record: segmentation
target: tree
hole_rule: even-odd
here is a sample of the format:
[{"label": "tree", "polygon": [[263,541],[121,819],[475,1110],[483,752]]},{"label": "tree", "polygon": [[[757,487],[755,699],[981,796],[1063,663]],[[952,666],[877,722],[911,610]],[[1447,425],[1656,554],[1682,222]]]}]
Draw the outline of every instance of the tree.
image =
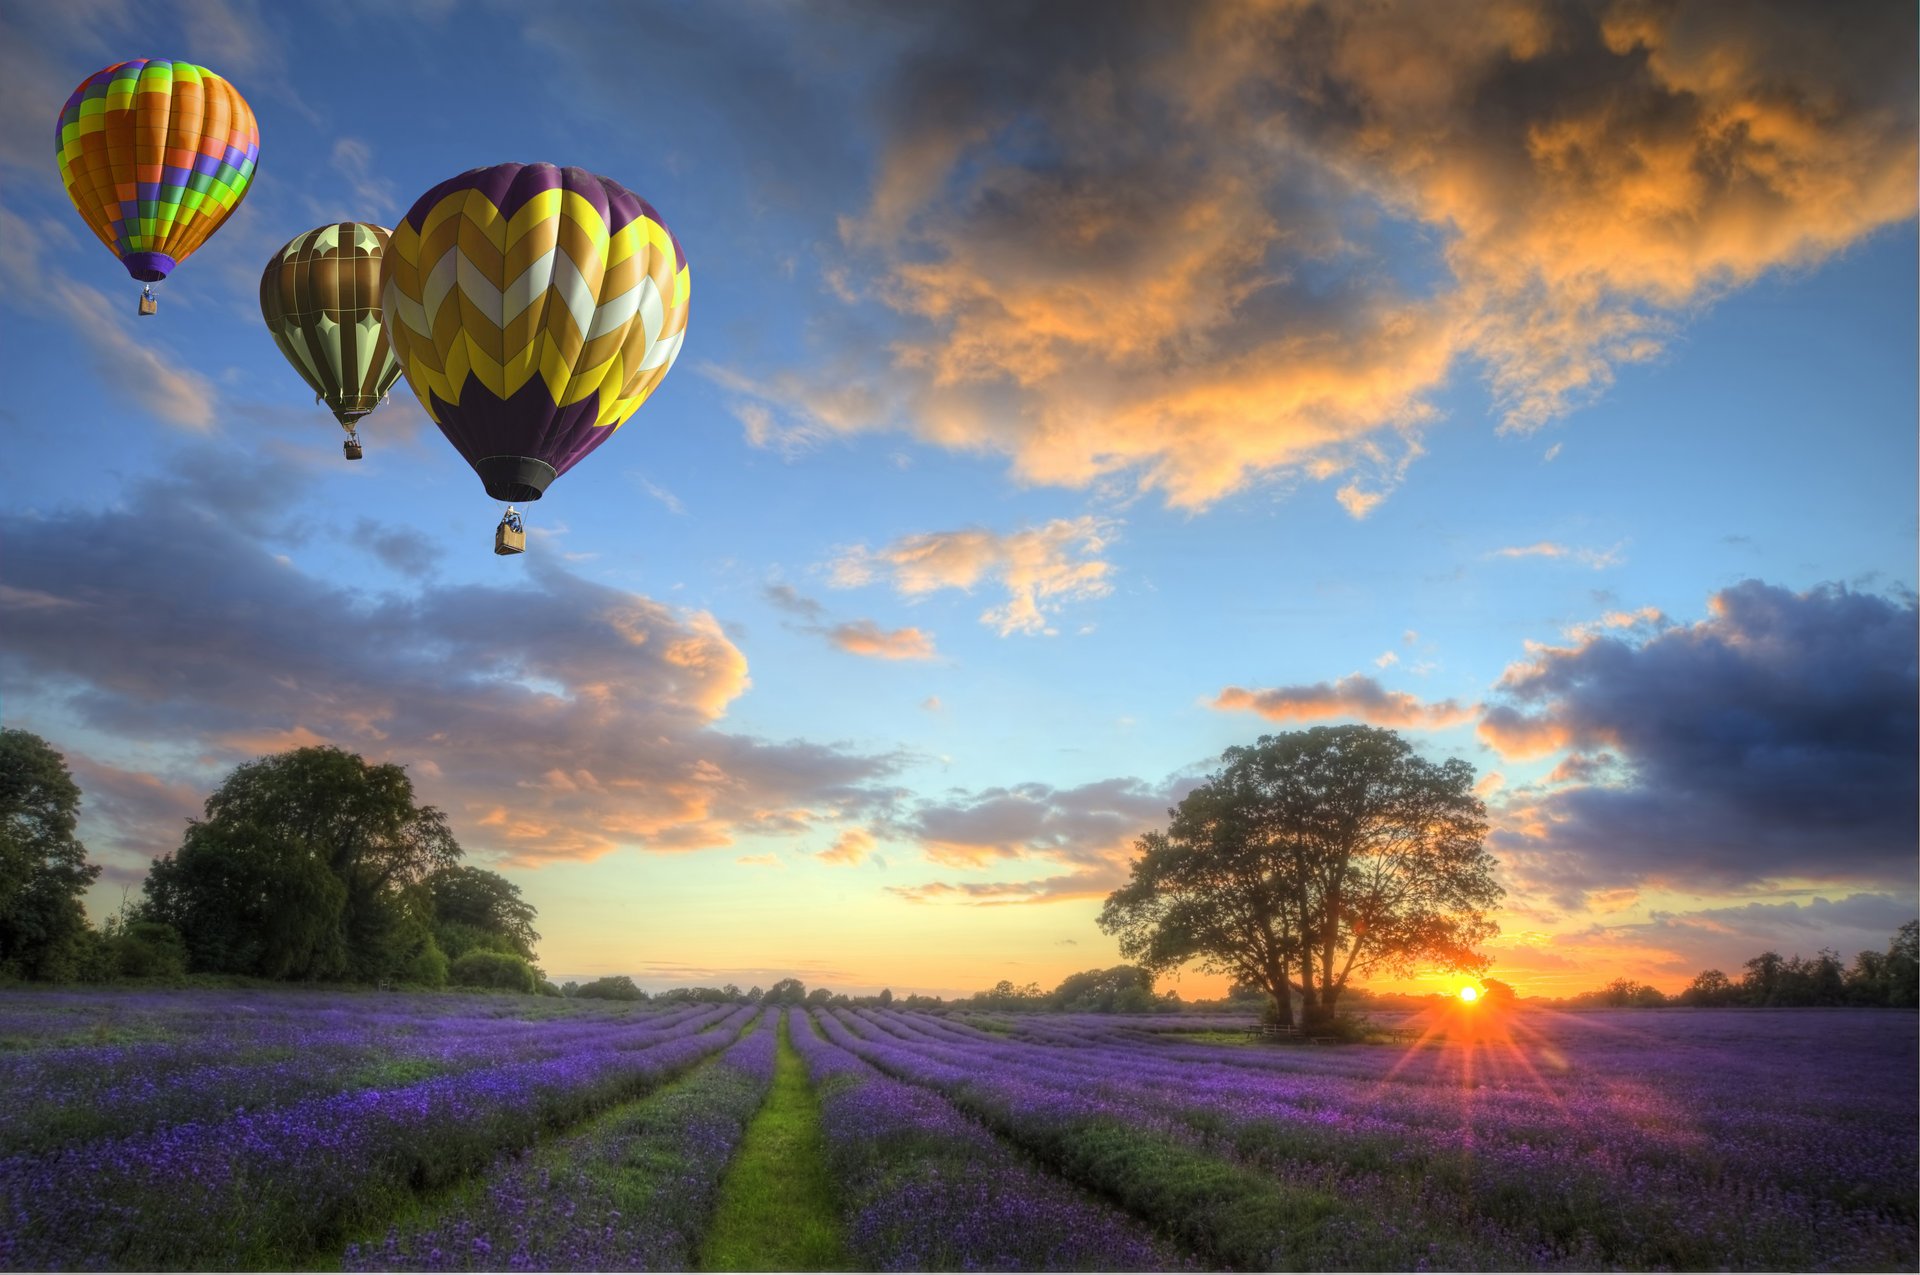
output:
[{"label": "tree", "polygon": [[1152,1008],[1154,975],[1151,971],[1138,966],[1121,965],[1105,969],[1088,970],[1068,977],[1047,997],[1050,1008],[1076,1012],[1139,1012]]},{"label": "tree", "polygon": [[1704,1007],[1731,1005],[1737,996],[1737,989],[1722,971],[1717,969],[1709,969],[1701,972],[1681,994],[1680,999],[1689,1006]]},{"label": "tree", "polygon": [[1157,972],[1197,958],[1205,969],[1264,987],[1283,1021],[1291,1020],[1291,996],[1299,993],[1308,1027],[1329,1023],[1350,978],[1377,970],[1404,975],[1423,967],[1476,972],[1487,964],[1474,947],[1498,931],[1484,914],[1504,893],[1492,878],[1494,862],[1484,849],[1485,808],[1472,792],[1474,770],[1462,760],[1428,763],[1392,730],[1343,725],[1263,737],[1253,746],[1226,750],[1223,768],[1171,811],[1169,828],[1140,838],[1130,882],[1110,896],[1099,920],[1103,930],[1119,937],[1122,954]]},{"label": "tree", "polygon": [[431,965],[433,903],[425,884],[435,873],[453,866],[462,853],[439,810],[414,804],[411,782],[398,764],[371,765],[355,754],[325,746],[304,748],[240,765],[207,800],[204,819],[192,821],[178,852],[153,863],[141,917],[171,924],[183,939],[195,969],[254,974],[272,978],[344,978],[373,982]]},{"label": "tree", "polygon": [[568,985],[575,988],[570,994],[576,997],[628,1001],[644,1001],[648,999],[647,993],[636,985],[629,975],[614,975],[600,978],[580,986]]},{"label": "tree", "polygon": [[1780,995],[1784,962],[1777,952],[1768,951],[1745,962],[1746,973],[1741,984],[1742,997],[1746,1004],[1761,1006],[1777,1004]]},{"label": "tree", "polygon": [[1490,977],[1481,979],[1481,1003],[1494,1008],[1507,1008],[1517,1003],[1517,994],[1511,985],[1502,980]]},{"label": "tree", "polygon": [[75,834],[80,794],[61,755],[42,738],[23,729],[0,729],[0,977],[59,979],[74,977],[90,929],[81,898],[102,869],[86,861],[86,850]]},{"label": "tree", "polygon": [[787,1004],[798,1005],[805,1001],[807,993],[804,983],[795,978],[788,978],[777,981],[765,993],[763,999],[765,1004]]},{"label": "tree", "polygon": [[432,902],[435,941],[451,961],[476,948],[508,953],[531,963],[540,936],[532,927],[537,915],[535,908],[521,897],[520,888],[496,872],[457,864],[434,871],[423,883]]}]

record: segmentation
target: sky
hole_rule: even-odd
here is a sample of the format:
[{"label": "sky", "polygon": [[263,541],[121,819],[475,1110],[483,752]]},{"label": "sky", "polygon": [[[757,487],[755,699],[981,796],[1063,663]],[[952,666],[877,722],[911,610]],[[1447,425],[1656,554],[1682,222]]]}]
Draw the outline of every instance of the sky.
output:
[{"label": "sky", "polygon": [[[1526,994],[1567,995],[1625,976],[1670,990],[1759,953],[1878,948],[1916,911],[1916,398],[1916,25],[1910,3],[1371,3],[591,3],[76,0],[0,13],[0,347],[13,507],[0,535],[0,720],[47,737],[81,784],[96,918],[115,910],[235,764],[321,741],[404,766],[477,865],[504,873],[539,910],[540,964],[557,980],[626,973],[648,988],[799,979],[838,991],[961,994],[1119,963],[1094,919],[1145,833],[1235,745],[1314,724],[1372,723],[1476,768],[1504,897],[1489,971]],[[670,376],[620,433],[528,507],[528,553],[492,555],[498,508],[403,385],[363,425],[360,463],[275,347],[258,312],[259,273],[282,243],[335,219],[395,224],[427,189],[467,168],[511,161],[579,165],[639,192],[678,236],[694,283],[688,338]],[[254,186],[231,219],[160,287],[157,316],[66,200],[49,143],[65,97],[93,71],[136,56],[192,60],[228,78],[253,106],[263,138]],[[1207,997],[1225,984],[1190,969],[1160,986]],[[1435,971],[1375,986],[1440,989]]]}]

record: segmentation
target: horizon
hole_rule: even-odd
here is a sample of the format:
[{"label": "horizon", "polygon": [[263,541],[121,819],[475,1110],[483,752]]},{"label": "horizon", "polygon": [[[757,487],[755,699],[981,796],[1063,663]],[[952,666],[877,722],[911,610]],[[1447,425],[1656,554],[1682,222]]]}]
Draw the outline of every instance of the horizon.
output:
[{"label": "horizon", "polygon": [[[95,921],[112,912],[235,764],[314,742],[401,764],[477,865],[506,875],[539,910],[539,962],[557,982],[626,973],[649,990],[795,979],[841,993],[960,996],[1123,963],[1092,920],[1147,832],[1235,746],[1287,730],[1349,721],[1397,729],[1424,757],[1474,766],[1506,895],[1486,972],[1526,996],[1565,997],[1625,977],[1670,991],[1762,952],[1875,951],[1920,910],[1916,587],[1920,276],[1912,6],[1882,5],[1840,30],[1815,7],[1742,11],[1488,5],[1479,24],[1419,6],[1288,15],[1210,6],[923,10],[423,3],[314,9],[182,0],[16,10],[1,17],[0,320],[20,481],[0,560],[0,717],[64,753],[80,789]],[[261,321],[259,274],[280,245],[329,220],[397,224],[423,193],[469,168],[512,160],[583,166],[641,195],[684,248],[695,292],[682,357],[634,419],[524,512],[527,553],[493,556],[494,502],[402,382],[363,425],[356,463]],[[243,93],[260,122],[259,168],[238,211],[160,286],[158,314],[73,211],[48,142],[74,84],[136,56],[199,62]],[[1188,971],[1155,987],[1212,1000],[1228,980]],[[1433,972],[1368,987],[1439,993],[1460,976]]]}]

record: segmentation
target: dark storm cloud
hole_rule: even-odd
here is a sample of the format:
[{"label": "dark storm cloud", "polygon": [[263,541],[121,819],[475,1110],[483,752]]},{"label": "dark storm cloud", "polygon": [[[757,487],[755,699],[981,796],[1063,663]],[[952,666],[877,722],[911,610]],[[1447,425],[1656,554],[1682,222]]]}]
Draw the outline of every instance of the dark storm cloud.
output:
[{"label": "dark storm cloud", "polygon": [[[804,741],[775,742],[724,733],[715,725],[748,684],[746,662],[712,617],[577,578],[546,559],[531,563],[529,586],[433,585],[407,596],[374,599],[308,573],[297,564],[299,526],[289,514],[305,481],[293,467],[228,462],[220,480],[193,478],[195,468],[133,488],[121,506],[104,512],[70,512],[16,523],[0,571],[6,640],[0,670],[12,717],[32,720],[35,705],[138,746],[196,750],[210,770],[289,746],[326,741],[408,765],[425,798],[447,807],[464,842],[525,862],[595,857],[623,844],[665,851],[726,844],[738,830],[788,827],[801,811],[854,816],[881,797],[871,785],[897,762]],[[105,784],[103,812],[132,811],[141,776]],[[113,825],[146,826],[135,810]]]},{"label": "dark storm cloud", "polygon": [[[1708,619],[1641,637],[1594,631],[1574,646],[1544,648],[1506,674],[1498,689],[1509,702],[1482,720],[1481,735],[1508,754],[1533,755],[1559,748],[1612,752],[1624,775],[1516,797],[1505,807],[1493,847],[1508,864],[1568,902],[1586,890],[1648,882],[1710,889],[1789,878],[1871,883],[1910,882],[1914,874],[1920,757],[1920,682],[1915,673],[1920,631],[1913,597],[1865,594],[1830,585],[1799,594],[1750,579],[1713,596]],[[1582,781],[1578,767],[1562,773]]]}]

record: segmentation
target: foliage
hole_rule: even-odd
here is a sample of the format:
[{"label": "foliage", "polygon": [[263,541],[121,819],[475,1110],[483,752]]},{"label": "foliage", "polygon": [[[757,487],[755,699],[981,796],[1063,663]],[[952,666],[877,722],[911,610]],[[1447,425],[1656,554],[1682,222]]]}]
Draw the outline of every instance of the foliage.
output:
[{"label": "foliage", "polygon": [[1498,931],[1484,912],[1503,896],[1484,846],[1485,808],[1473,793],[1474,770],[1462,760],[1428,763],[1392,730],[1342,725],[1261,738],[1254,746],[1227,749],[1222,768],[1172,810],[1169,827],[1140,837],[1129,883],[1109,896],[1098,923],[1120,939],[1121,954],[1156,972],[1198,960],[1203,968],[1267,990],[1282,1021],[1291,1021],[1291,997],[1300,994],[1309,1026],[1329,1021],[1350,978],[1377,970],[1404,975],[1422,967],[1475,971],[1486,966],[1474,947]]},{"label": "foliage", "polygon": [[451,960],[475,948],[506,952],[532,963],[540,935],[532,929],[537,911],[521,897],[520,888],[495,872],[457,864],[436,870],[426,878],[425,886],[432,903],[436,941]]},{"label": "foliage", "polygon": [[977,993],[968,1002],[973,1008],[987,1010],[1037,1010],[1045,1008],[1047,999],[1036,983],[1030,982],[1020,986],[1014,985],[1010,980],[1002,979],[991,989]]},{"label": "foliage", "polygon": [[81,898],[102,869],[87,862],[85,846],[74,836],[80,795],[63,758],[43,738],[22,729],[0,729],[0,978],[61,979],[74,978],[85,955],[89,927]]},{"label": "foliage", "polygon": [[776,982],[767,990],[762,998],[762,1002],[769,1005],[800,1005],[806,1000],[807,990],[803,982],[793,978],[786,978]]},{"label": "foliage", "polygon": [[570,995],[581,998],[623,1001],[644,1001],[649,999],[647,994],[634,983],[629,975],[610,975],[576,986],[569,984],[573,989]]},{"label": "foliage", "polygon": [[1768,950],[1746,961],[1737,982],[1720,969],[1704,969],[1678,996],[1670,1000],[1654,988],[1618,978],[1606,988],[1570,997],[1570,1004],[1590,1006],[1641,1006],[1677,1003],[1696,1008],[1732,1007],[1779,1008],[1852,1005],[1909,1008],[1920,1006],[1920,921],[1909,921],[1891,939],[1885,951],[1861,951],[1850,965],[1843,965],[1838,951],[1822,947],[1813,958],[1785,957]]},{"label": "foliage", "polygon": [[427,949],[434,941],[430,878],[453,867],[461,852],[438,809],[414,805],[412,786],[400,765],[368,763],[354,754],[326,746],[299,749],[238,766],[207,800],[204,819],[191,821],[179,851],[155,861],[146,885],[142,916],[172,925],[186,943],[192,969],[283,979],[341,979],[371,981],[431,974],[436,964]]},{"label": "foliage", "polygon": [[1158,1007],[1153,992],[1154,975],[1150,970],[1131,965],[1120,965],[1105,969],[1090,970],[1069,976],[1047,997],[1048,1008],[1072,1012],[1146,1012]]},{"label": "foliage", "polygon": [[531,966],[519,957],[504,953],[475,949],[453,961],[448,968],[448,977],[454,985],[499,989],[527,993],[535,992],[539,982]]},{"label": "foliage", "polygon": [[108,919],[100,936],[107,976],[140,979],[179,979],[187,973],[187,951],[179,935],[171,926],[157,921],[128,919],[116,916]]}]

